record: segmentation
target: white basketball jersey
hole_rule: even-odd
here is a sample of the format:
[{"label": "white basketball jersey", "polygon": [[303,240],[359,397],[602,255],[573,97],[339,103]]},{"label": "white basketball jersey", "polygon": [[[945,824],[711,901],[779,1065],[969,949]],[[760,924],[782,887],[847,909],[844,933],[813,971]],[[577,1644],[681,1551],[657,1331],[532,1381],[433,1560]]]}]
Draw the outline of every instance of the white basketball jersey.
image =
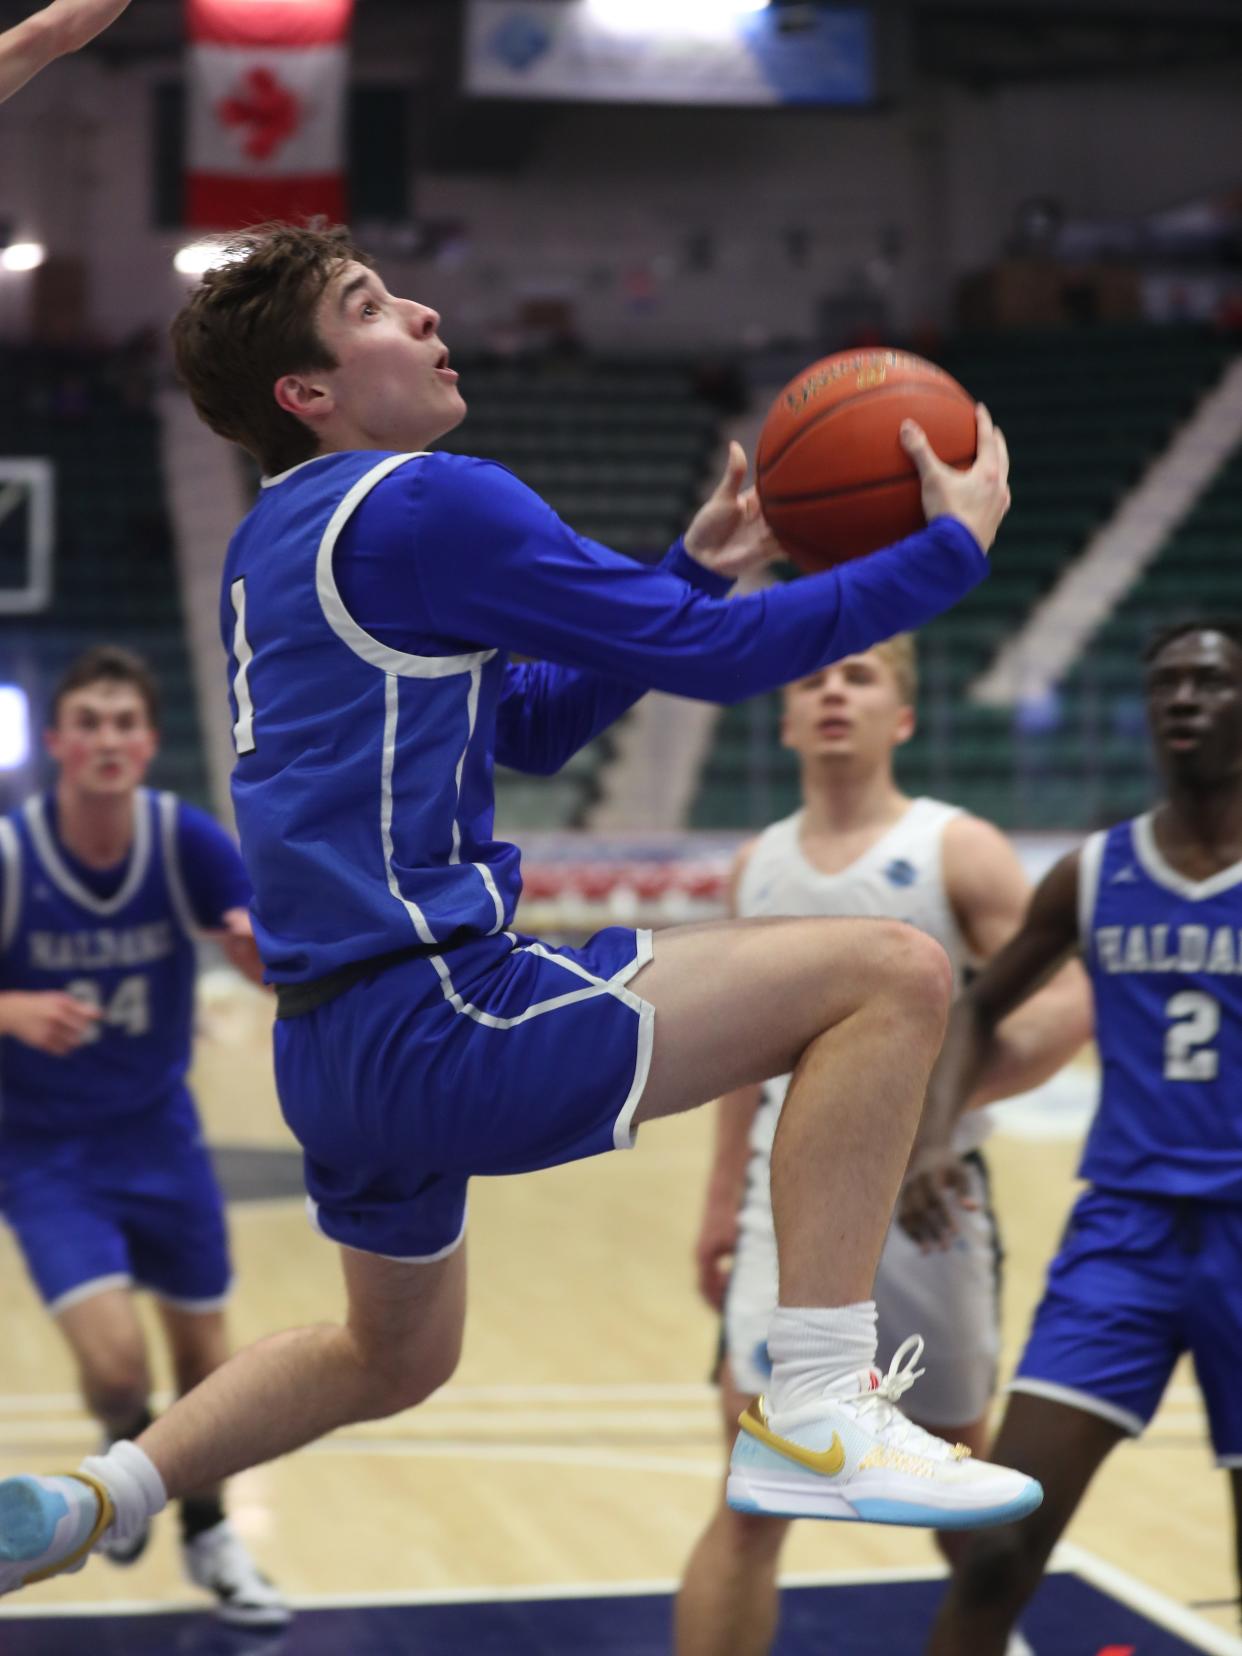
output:
[{"label": "white basketball jersey", "polygon": [[[910,923],[937,940],[946,951],[953,969],[955,990],[960,989],[970,953],[946,893],[943,872],[943,837],[947,825],[961,813],[958,807],[922,797],[913,801],[901,818],[852,864],[834,875],[823,872],[809,862],[801,846],[802,811],[771,826],[760,835],[748,859],[738,889],[737,913],[742,916],[808,916],[888,918]],[[790,1077],[785,1076],[765,1084],[763,1101],[752,1128],[751,1147],[757,1154],[769,1154]],[[967,1111],[958,1126],[954,1142],[962,1154],[982,1143],[989,1129],[985,1111]]]}]

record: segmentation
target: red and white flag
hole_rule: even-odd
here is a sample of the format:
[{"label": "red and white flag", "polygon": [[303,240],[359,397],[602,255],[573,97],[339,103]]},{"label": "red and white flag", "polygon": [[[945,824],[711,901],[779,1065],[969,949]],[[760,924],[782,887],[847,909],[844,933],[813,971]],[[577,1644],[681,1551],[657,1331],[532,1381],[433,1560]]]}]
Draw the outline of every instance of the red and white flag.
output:
[{"label": "red and white flag", "polygon": [[236,229],[272,218],[299,220],[319,213],[336,222],[346,218],[344,129],[349,35],[354,0],[187,0],[189,55],[189,122],[185,200],[187,225],[205,229]]}]

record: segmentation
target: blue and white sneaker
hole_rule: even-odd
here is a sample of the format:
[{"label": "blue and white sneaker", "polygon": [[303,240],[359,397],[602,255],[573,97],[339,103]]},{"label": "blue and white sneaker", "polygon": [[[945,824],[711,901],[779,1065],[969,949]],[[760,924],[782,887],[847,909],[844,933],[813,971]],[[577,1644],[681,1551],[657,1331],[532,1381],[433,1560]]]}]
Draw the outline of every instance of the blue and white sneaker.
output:
[{"label": "blue and white sneaker", "polygon": [[924,1347],[921,1337],[913,1336],[895,1354],[887,1375],[871,1369],[836,1382],[813,1408],[783,1420],[779,1436],[769,1425],[762,1397],[750,1405],[740,1419],[740,1432],[732,1453],[727,1490],[728,1505],[741,1512],[926,1527],[945,1530],[983,1527],[1021,1519],[1038,1507],[1044,1496],[1040,1483],[1016,1471],[973,1459],[963,1446],[951,1446],[908,1420],[895,1405],[923,1371],[915,1368]]},{"label": "blue and white sneaker", "polygon": [[19,1476],[0,1481],[0,1595],[82,1568],[88,1556],[115,1518],[112,1501],[102,1484],[85,1473],[51,1477]]}]

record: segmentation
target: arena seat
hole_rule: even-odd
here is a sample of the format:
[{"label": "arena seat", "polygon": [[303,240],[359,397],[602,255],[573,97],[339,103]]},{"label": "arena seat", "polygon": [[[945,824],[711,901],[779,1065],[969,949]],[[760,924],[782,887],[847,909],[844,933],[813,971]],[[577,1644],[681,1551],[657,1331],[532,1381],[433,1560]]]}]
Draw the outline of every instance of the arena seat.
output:
[{"label": "arena seat", "polygon": [[[470,405],[469,422],[437,447],[501,462],[542,495],[577,532],[645,562],[658,559],[687,525],[700,500],[719,437],[719,414],[696,394],[690,368],[654,360],[500,363],[456,357]],[[579,825],[597,792],[599,771],[611,750],[607,734],[578,754],[555,779],[526,778],[497,766],[496,793],[498,830]]]}]

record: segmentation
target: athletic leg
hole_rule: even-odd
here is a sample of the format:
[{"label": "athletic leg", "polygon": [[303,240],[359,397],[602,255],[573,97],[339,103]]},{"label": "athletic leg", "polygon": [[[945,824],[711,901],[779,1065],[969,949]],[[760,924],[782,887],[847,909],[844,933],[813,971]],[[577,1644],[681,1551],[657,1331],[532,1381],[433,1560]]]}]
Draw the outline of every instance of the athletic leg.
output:
[{"label": "athletic leg", "polygon": [[[1230,1468],[1230,1482],[1234,1516],[1234,1551],[1236,1572],[1240,1588],[1242,1588],[1242,1468]],[[1239,1605],[1242,1612],[1242,1595],[1240,1595]]]},{"label": "athletic leg", "polygon": [[[231,1625],[272,1628],[286,1625],[292,1613],[282,1594],[262,1572],[226,1516],[220,1484],[184,1494],[179,1504],[183,1568],[189,1580],[214,1597],[218,1616]],[[171,1358],[178,1394],[182,1398],[225,1364],[230,1354],[225,1315],[221,1310],[193,1310],[161,1300],[158,1304]]]},{"label": "athletic leg", "polygon": [[100,1422],[109,1438],[127,1437],[145,1420],[151,1389],[145,1339],[130,1290],[122,1288],[110,1288],[68,1305],[54,1317],[77,1362],[84,1400],[90,1413]]},{"label": "athletic leg", "polygon": [[[727,1505],[722,1488],[720,1501],[687,1566],[675,1607],[675,1656],[767,1656],[775,1640],[779,1613],[778,1560],[790,1525],[785,1519],[735,1512]],[[730,1447],[736,1435],[738,1418],[751,1399],[735,1387],[727,1357],[721,1367],[720,1384],[726,1443]]]},{"label": "athletic leg", "polygon": [[207,1488],[244,1469],[279,1457],[342,1426],[394,1414],[422,1401],[447,1381],[457,1365],[464,1325],[466,1274],[464,1245],[442,1260],[425,1265],[405,1264],[350,1250],[342,1250],[348,1306],[346,1324],[310,1327],[277,1334],[239,1352],[165,1414],[137,1442],[157,1468],[170,1498]]},{"label": "athletic leg", "polygon": [[[744,1083],[797,1068],[781,1133],[791,1203],[778,1202],[778,1223],[792,1232],[783,1291],[797,1306],[848,1306],[866,1298],[911,1141],[926,1079],[944,1027],[950,975],[943,951],[914,929],[881,922],[775,921],[686,928],[658,939],[651,962],[617,986],[641,1009],[638,993],[656,1011],[653,1051],[636,1119],[645,1120],[691,1107]],[[352,1312],[347,1326],[287,1332],[240,1353],[143,1434],[136,1462],[116,1451],[112,1464],[117,1533],[158,1507],[160,1493],[178,1496],[285,1453],[347,1422],[383,1415],[417,1402],[448,1377],[456,1361],[464,1312],[464,1262],[452,1255],[434,1265],[398,1266],[375,1257],[346,1259]],[[423,1039],[438,1026],[428,1012],[417,1020]],[[454,1016],[453,1040],[477,1026]],[[534,972],[540,957],[528,950],[520,965]],[[393,979],[389,992],[401,992],[406,979]],[[342,1000],[340,1016],[358,1011]],[[335,1026],[328,1012],[321,1033]]]},{"label": "athletic leg", "polygon": [[[196,1312],[177,1307],[161,1299],[158,1306],[168,1345],[178,1397],[183,1397],[228,1361],[230,1354],[225,1315],[222,1311]],[[194,1492],[182,1501],[219,1502],[221,1486],[218,1482]]]},{"label": "athletic leg", "polygon": [[772,1154],[772,1191],[780,1264],[780,1304],[787,1306],[844,1306],[868,1300],[920,1110],[927,1077],[942,1039],[951,986],[947,958],[937,943],[910,927],[884,921],[804,920],[739,921],[675,929],[655,937],[653,959],[630,983],[632,991],[655,1006],[655,1039],[648,1081],[634,1119],[637,1123],[685,1110],[745,1084],[793,1071]]},{"label": "athletic leg", "polygon": [[1038,1585],[1050,1555],[1101,1463],[1127,1433],[1116,1423],[1077,1407],[1018,1391],[1011,1396],[991,1457],[994,1462],[1020,1470],[1042,1482],[1045,1500],[1037,1510],[1019,1523],[970,1534],[926,1647],[927,1656],[1002,1656],[1021,1612]]},{"label": "athletic leg", "polygon": [[[814,1067],[794,1079],[797,1091],[843,1124],[842,1137],[823,1148],[826,1176],[820,1187],[805,1186],[817,1210],[828,1206],[830,1189],[851,1216],[861,1205],[835,1162],[879,1162],[884,1176],[869,1179],[887,1205],[880,1215],[859,1216],[859,1227],[883,1235],[909,1147],[924,1082],[940,1036],[948,997],[948,967],[941,950],[914,929],[880,922],[776,921],[684,928],[656,938],[654,959],[631,980],[630,989],[656,1005],[656,1042],[638,1121],[688,1108],[740,1084],[791,1069],[807,1046],[861,1012],[860,984],[880,1006],[857,1020],[856,1031],[881,1079],[867,1082],[865,1060],[851,1059],[838,1040],[821,1044]],[[347,1325],[281,1333],[241,1352],[165,1415],[140,1440],[172,1496],[208,1486],[250,1465],[274,1458],[347,1423],[409,1408],[445,1382],[455,1367],[464,1319],[465,1265],[461,1249],[432,1265],[404,1265],[348,1250],[344,1254],[350,1309]],[[839,1245],[849,1262],[838,1271],[846,1296],[869,1293],[871,1275],[858,1262],[861,1252],[839,1219],[822,1226],[827,1240],[815,1243],[819,1256]],[[826,1071],[835,1056],[851,1074],[833,1072],[831,1110],[826,1103]],[[922,1060],[914,1081],[907,1074],[914,1051]],[[870,1133],[887,1144],[881,1156],[867,1142]]]}]

